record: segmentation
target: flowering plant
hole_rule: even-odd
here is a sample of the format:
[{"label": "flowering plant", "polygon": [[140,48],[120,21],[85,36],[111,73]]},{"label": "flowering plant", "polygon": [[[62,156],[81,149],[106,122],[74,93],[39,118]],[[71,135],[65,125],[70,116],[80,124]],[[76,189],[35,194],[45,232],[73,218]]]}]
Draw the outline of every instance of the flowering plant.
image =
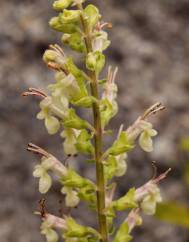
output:
[{"label": "flowering plant", "polygon": [[[98,215],[99,228],[97,230],[91,227],[80,225],[70,214],[58,217],[48,213],[45,208],[42,200],[40,212],[42,218],[41,233],[45,235],[48,242],[57,242],[60,235],[67,242],[109,242],[111,237],[113,242],[127,242],[132,239],[131,232],[135,226],[141,225],[142,220],[140,215],[142,211],[149,215],[155,214],[156,204],[162,201],[158,185],[159,181],[166,177],[169,170],[158,177],[154,177],[139,189],[132,188],[122,197],[116,200],[114,199],[115,185],[112,178],[125,175],[127,168],[127,156],[135,147],[137,140],[142,149],[150,153],[153,149],[152,137],[158,135],[149,121],[150,116],[165,108],[161,104],[157,103],[145,111],[131,126],[126,129],[121,125],[116,139],[108,149],[104,151],[103,138],[108,132],[106,128],[110,121],[118,113],[118,106],[116,101],[118,88],[115,82],[118,68],[109,67],[107,77],[102,79],[100,75],[106,61],[104,52],[110,44],[107,33],[104,29],[112,27],[110,23],[103,22],[97,7],[91,4],[84,7],[84,0],[56,0],[53,4],[53,8],[59,12],[57,16],[52,18],[49,23],[54,30],[63,33],[61,41],[73,50],[81,54],[85,68],[81,69],[75,64],[73,58],[66,55],[61,47],[57,45],[50,45],[49,49],[44,52],[43,59],[47,66],[55,71],[55,82],[48,86],[48,93],[35,88],[31,88],[22,94],[25,96],[34,95],[42,99],[39,105],[41,110],[37,115],[37,119],[44,120],[45,126],[50,136],[59,133],[63,140],[63,147],[64,153],[68,158],[81,153],[87,156],[96,168],[96,183],[79,175],[75,169],[66,162],[62,162],[43,149],[31,143],[28,146],[28,150],[41,155],[41,163],[35,166],[33,176],[39,179],[39,190],[43,195],[50,190],[52,183],[52,174],[56,175],[62,187],[60,192],[64,194],[66,207],[75,208],[81,200],[87,203]],[[130,210],[127,217],[118,228],[114,229],[114,219],[118,211],[125,211]],[[93,113],[93,122],[88,121],[79,116],[77,112],[77,108],[91,109]]]}]

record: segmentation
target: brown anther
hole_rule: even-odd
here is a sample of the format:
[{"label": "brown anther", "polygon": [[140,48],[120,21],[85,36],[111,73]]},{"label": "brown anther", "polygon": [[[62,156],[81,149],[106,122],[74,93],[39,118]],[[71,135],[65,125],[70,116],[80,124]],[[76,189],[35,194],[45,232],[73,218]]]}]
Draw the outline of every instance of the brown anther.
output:
[{"label": "brown anther", "polygon": [[34,144],[30,143],[29,142],[27,149],[27,150],[36,154],[43,155],[41,156],[49,157],[49,153],[45,151],[45,150],[38,146]]},{"label": "brown anther", "polygon": [[63,208],[62,204],[63,206],[63,201],[61,200],[59,200],[59,203],[60,207],[58,211],[61,218],[62,216],[63,218],[64,212],[63,213]]},{"label": "brown anther", "polygon": [[157,176],[157,168],[156,163],[157,162],[153,161],[152,162],[153,173],[152,180],[156,178]]},{"label": "brown anther", "polygon": [[44,218],[45,218],[46,214],[45,201],[46,201],[43,197],[41,200],[40,198],[39,204],[39,208],[41,217]]}]

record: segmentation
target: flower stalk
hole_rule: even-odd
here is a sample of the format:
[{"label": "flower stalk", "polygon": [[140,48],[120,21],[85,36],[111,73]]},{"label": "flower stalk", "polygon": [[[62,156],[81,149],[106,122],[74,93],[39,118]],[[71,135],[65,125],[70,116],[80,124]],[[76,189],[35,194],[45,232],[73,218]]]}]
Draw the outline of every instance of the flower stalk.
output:
[{"label": "flower stalk", "polygon": [[[92,107],[93,111],[93,116],[95,132],[94,139],[95,157],[96,167],[96,171],[97,193],[97,207],[98,217],[99,227],[99,231],[102,237],[101,240],[103,242],[108,242],[108,233],[106,217],[105,212],[104,214],[105,208],[105,201],[106,197],[105,192],[104,166],[101,159],[102,153],[102,131],[101,118],[100,109],[98,103],[94,103]],[[87,55],[88,54],[93,51],[92,48],[91,34],[87,25],[85,22],[83,14],[83,9],[82,4],[78,4],[78,9],[82,10],[81,11],[81,22],[82,24],[85,37],[84,37],[87,51]],[[98,77],[95,71],[89,71],[89,75],[91,80],[90,86],[91,88],[91,92],[92,96],[99,100],[98,85]]]}]

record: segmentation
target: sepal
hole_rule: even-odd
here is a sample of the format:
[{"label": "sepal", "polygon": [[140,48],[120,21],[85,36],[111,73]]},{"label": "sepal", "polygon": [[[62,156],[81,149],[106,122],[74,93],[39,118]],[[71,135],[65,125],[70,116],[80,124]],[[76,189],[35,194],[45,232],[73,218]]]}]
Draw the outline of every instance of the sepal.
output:
[{"label": "sepal", "polygon": [[81,130],[81,129],[90,128],[91,130],[91,125],[86,121],[82,119],[76,114],[74,109],[69,109],[68,115],[67,116],[64,120],[63,123],[65,127],[70,128]]},{"label": "sepal", "polygon": [[69,45],[71,49],[76,50],[74,51],[80,52],[82,53],[86,51],[86,49],[85,45],[84,40],[81,34],[76,32],[77,33],[69,34],[64,34],[61,39],[63,43]]},{"label": "sepal", "polygon": [[84,9],[85,17],[85,19],[90,29],[92,29],[97,23],[100,20],[101,16],[99,13],[99,10],[94,5],[90,4]]},{"label": "sepal", "polygon": [[134,208],[138,207],[138,205],[135,198],[135,189],[133,188],[129,190],[128,193],[119,199],[112,202],[111,206],[116,210],[118,211],[122,211],[127,209],[130,208]]},{"label": "sepal", "polygon": [[116,234],[115,238],[114,238],[113,242],[128,242],[132,240],[132,236],[130,236],[129,232],[129,228],[128,224],[124,222],[125,223],[122,223]]},{"label": "sepal", "polygon": [[92,154],[94,153],[94,149],[93,145],[92,145],[90,140],[91,138],[91,134],[88,133],[87,130],[82,130],[77,139],[76,143],[76,147],[79,152],[86,154]]},{"label": "sepal", "polygon": [[59,32],[67,33],[69,34],[77,32],[79,27],[78,26],[78,25],[74,23],[73,25],[73,23],[67,24],[63,23],[60,16],[62,15],[60,13],[59,16],[51,18],[51,20],[49,22],[50,27],[55,30]]},{"label": "sepal", "polygon": [[56,0],[53,4],[53,8],[58,11],[60,11],[66,8],[67,8],[72,4],[73,0]]},{"label": "sepal", "polygon": [[127,134],[126,132],[121,132],[120,136],[119,137],[113,144],[111,148],[109,148],[108,153],[111,155],[115,155],[113,156],[119,155],[128,151],[132,150],[134,147],[133,143],[128,139]]},{"label": "sepal", "polygon": [[88,70],[94,71],[98,74],[100,73],[103,68],[105,64],[105,56],[99,51],[95,51],[97,52],[91,52],[87,55],[86,60],[86,66]]},{"label": "sepal", "polygon": [[58,16],[60,17],[60,21],[64,24],[74,24],[79,22],[81,14],[81,11],[79,10],[70,10],[64,9],[63,13],[62,13]]}]

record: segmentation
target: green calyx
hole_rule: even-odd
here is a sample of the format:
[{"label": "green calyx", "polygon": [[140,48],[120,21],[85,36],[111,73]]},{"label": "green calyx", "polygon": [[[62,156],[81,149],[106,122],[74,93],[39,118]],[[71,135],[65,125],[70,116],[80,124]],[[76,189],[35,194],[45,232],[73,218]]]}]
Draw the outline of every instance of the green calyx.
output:
[{"label": "green calyx", "polygon": [[72,4],[73,0],[58,0],[53,3],[53,8],[58,11],[60,11],[66,8],[67,8]]},{"label": "green calyx", "polygon": [[61,39],[63,43],[69,45],[70,48],[75,51],[83,53],[86,52],[86,48],[85,45],[84,40],[81,34],[76,32],[77,33],[68,34],[64,34]]},{"label": "green calyx", "polygon": [[119,137],[113,144],[111,148],[109,148],[108,153],[111,155],[115,155],[113,156],[117,155],[127,152],[133,149],[134,147],[133,143],[128,139],[127,134],[125,131],[123,133],[122,131]]},{"label": "green calyx", "polygon": [[130,236],[129,232],[129,228],[127,223],[122,223],[119,229],[116,234],[115,238],[114,238],[113,242],[128,242],[132,240],[132,236]]},{"label": "green calyx", "polygon": [[87,55],[86,61],[86,65],[87,69],[92,70],[90,71],[95,71],[97,74],[100,73],[103,68],[105,64],[105,57],[101,52],[97,51],[96,52],[92,52]]}]

